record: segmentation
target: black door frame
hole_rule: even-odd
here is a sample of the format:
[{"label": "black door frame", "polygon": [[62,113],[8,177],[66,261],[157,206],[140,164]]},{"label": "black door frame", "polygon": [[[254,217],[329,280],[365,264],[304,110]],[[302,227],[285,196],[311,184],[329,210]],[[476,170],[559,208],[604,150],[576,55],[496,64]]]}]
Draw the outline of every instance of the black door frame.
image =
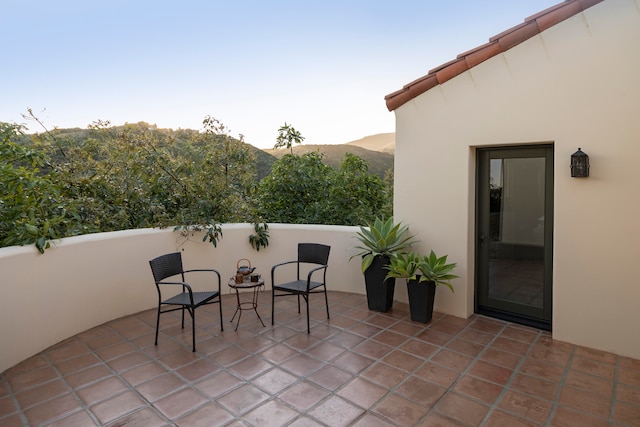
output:
[{"label": "black door frame", "polygon": [[[552,284],[553,262],[553,187],[554,151],[552,143],[542,145],[527,145],[479,148],[476,151],[476,180],[475,193],[476,197],[475,212],[475,265],[474,308],[476,313],[482,314],[551,331],[552,321]],[[543,309],[536,309],[529,307],[519,307],[505,308],[504,304],[488,302],[489,256],[483,241],[488,234],[489,215],[484,213],[489,211],[489,191],[488,186],[490,169],[489,165],[491,158],[521,158],[524,157],[545,157],[545,177],[544,264],[544,286]]]}]

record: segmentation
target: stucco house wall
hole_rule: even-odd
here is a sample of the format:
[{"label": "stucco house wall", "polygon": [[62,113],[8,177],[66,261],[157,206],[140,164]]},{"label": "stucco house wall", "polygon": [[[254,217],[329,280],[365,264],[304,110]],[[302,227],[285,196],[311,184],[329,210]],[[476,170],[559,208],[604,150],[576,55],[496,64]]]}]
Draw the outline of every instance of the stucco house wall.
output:
[{"label": "stucco house wall", "polygon": [[[436,310],[462,317],[470,316],[474,310],[474,280],[475,150],[479,147],[551,143],[554,147],[554,235],[553,308],[552,333],[554,338],[640,359],[640,341],[636,332],[640,321],[640,287],[637,264],[640,253],[640,98],[640,0],[605,0],[440,84],[394,109],[396,117],[395,217],[411,226],[421,240],[417,249],[449,255],[459,266],[453,295],[445,288],[437,289]],[[591,157],[590,178],[570,178],[569,157],[579,147]]]}]

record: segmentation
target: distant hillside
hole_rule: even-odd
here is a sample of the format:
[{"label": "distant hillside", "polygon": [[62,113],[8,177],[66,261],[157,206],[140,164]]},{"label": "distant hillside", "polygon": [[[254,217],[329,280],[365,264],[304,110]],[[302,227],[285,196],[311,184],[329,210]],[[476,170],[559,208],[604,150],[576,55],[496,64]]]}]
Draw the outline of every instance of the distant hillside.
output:
[{"label": "distant hillside", "polygon": [[363,138],[345,143],[348,145],[352,145],[362,147],[369,150],[392,154],[393,155],[395,151],[395,133],[384,133],[380,134],[372,135]]},{"label": "distant hillside", "polygon": [[[318,151],[324,154],[324,163],[334,168],[338,168],[344,159],[345,153],[351,153],[361,158],[367,162],[369,166],[369,172],[383,178],[387,170],[393,170],[394,158],[393,153],[370,150],[356,144],[318,145],[303,145],[294,146],[294,153],[300,155],[305,153]],[[291,151],[287,149],[269,149],[264,151],[276,158],[280,158]],[[368,137],[358,141],[366,140]]]},{"label": "distant hillside", "polygon": [[[294,153],[302,154],[314,151],[319,151],[324,154],[323,161],[328,165],[335,168],[339,167],[347,152],[354,154],[366,161],[369,166],[369,172],[383,178],[388,170],[393,170],[394,160],[395,133],[386,133],[369,136],[343,144],[333,145],[299,145],[294,147]],[[290,151],[286,149],[260,149],[251,145],[247,144],[256,157],[256,164],[257,180],[259,181],[270,173],[271,167],[276,160]],[[66,145],[68,143],[80,145],[89,138],[98,137],[99,131],[92,129],[69,128],[71,129],[55,129],[50,132]],[[195,140],[199,132],[194,130],[184,129],[173,130],[169,129],[158,129],[153,125],[149,125],[151,131],[160,134],[164,139],[172,135],[173,144],[178,147],[190,140]],[[30,138],[26,134],[22,139],[26,142]],[[122,127],[113,127],[117,130]]]},{"label": "distant hillside", "polygon": [[256,156],[256,175],[257,181],[261,180],[270,173],[272,164],[276,161],[276,157],[268,153],[264,150],[262,150],[250,145],[250,149]]}]

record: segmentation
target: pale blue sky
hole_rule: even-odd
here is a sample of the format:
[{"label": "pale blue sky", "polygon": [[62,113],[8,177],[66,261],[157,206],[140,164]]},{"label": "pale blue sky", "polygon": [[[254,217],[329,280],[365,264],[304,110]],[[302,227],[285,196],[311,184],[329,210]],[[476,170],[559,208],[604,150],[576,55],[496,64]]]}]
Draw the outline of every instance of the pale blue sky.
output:
[{"label": "pale blue sky", "polygon": [[49,128],[84,127],[96,120],[110,120],[113,125],[143,121],[165,128],[200,129],[204,117],[210,115],[222,121],[234,135],[243,134],[247,142],[263,149],[274,146],[278,128],[286,122],[300,131],[309,145],[343,143],[376,133],[394,132],[395,115],[387,110],[383,97],[461,53],[487,42],[490,37],[522,22],[525,18],[555,4],[561,0],[315,0],[184,0],[180,1],[146,0],[0,0],[2,53],[3,60],[0,69],[0,121],[26,123],[31,131],[42,131],[21,116],[29,107]]}]

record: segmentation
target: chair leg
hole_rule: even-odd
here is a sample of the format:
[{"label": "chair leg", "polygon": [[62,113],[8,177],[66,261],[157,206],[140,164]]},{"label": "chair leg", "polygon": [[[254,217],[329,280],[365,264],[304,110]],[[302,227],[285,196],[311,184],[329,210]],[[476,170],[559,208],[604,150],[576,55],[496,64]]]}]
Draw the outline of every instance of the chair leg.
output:
[{"label": "chair leg", "polygon": [[161,307],[159,303],[157,314],[156,329],[155,336],[155,340],[154,344],[157,345],[158,343],[158,335],[159,327],[160,311]]},{"label": "chair leg", "polygon": [[195,352],[196,350],[195,331],[195,308],[191,308],[189,311],[190,314],[192,319],[192,345],[193,347],[192,352]]},{"label": "chair leg", "polygon": [[219,300],[219,306],[220,320],[221,332],[223,332],[224,331],[223,326],[222,307],[221,298],[221,295],[218,296]]},{"label": "chair leg", "polygon": [[327,315],[327,319],[330,319],[329,312],[328,298],[327,295],[326,284],[324,287],[324,292],[326,307]]},{"label": "chair leg", "polygon": [[182,317],[182,321],[181,325],[182,329],[184,329],[184,325],[185,313],[184,314],[185,310],[185,306],[182,306],[182,311],[181,309]]},{"label": "chair leg", "polygon": [[297,295],[298,305],[298,313],[301,313],[300,306],[300,294]]},{"label": "chair leg", "polygon": [[272,302],[271,309],[272,307],[271,313],[272,325],[274,325],[274,314],[275,296],[275,291],[276,290],[272,289]]},{"label": "chair leg", "polygon": [[310,334],[310,323],[309,304],[309,294],[307,294],[304,298],[306,302],[306,308],[307,322],[307,326],[308,334]]}]

